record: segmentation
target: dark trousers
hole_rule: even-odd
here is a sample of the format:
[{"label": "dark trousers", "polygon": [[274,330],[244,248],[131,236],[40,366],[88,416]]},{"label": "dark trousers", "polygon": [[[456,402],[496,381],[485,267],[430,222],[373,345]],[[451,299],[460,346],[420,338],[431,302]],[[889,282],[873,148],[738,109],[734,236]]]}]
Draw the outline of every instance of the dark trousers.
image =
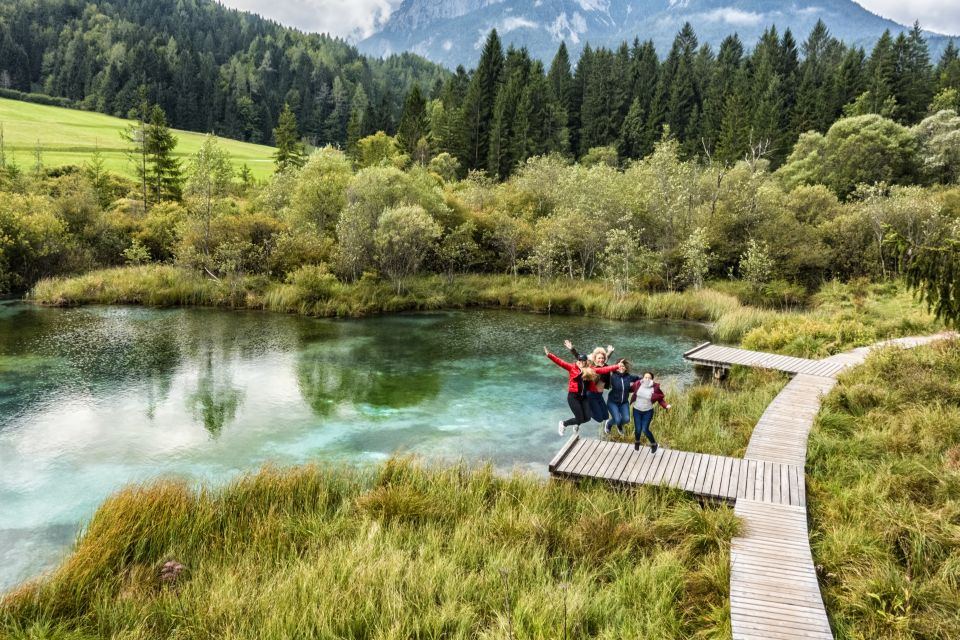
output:
[{"label": "dark trousers", "polygon": [[595,421],[602,422],[606,420],[608,416],[607,406],[602,392],[588,392],[587,395],[590,405],[590,414]]},{"label": "dark trousers", "polygon": [[656,441],[649,427],[654,415],[654,410],[640,411],[634,409],[633,414],[635,425],[635,441],[639,443],[642,435],[647,437],[651,444],[656,444]]},{"label": "dark trousers", "polygon": [[565,426],[579,425],[588,422],[591,414],[590,401],[587,396],[582,396],[573,392],[568,392],[567,400],[570,408],[574,415],[574,417],[563,422]]}]

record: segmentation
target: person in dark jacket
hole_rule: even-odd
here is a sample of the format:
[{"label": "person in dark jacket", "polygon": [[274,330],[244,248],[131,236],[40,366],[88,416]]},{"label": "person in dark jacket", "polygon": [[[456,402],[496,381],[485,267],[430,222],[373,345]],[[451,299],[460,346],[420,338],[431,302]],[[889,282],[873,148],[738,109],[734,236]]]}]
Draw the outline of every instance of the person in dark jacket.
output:
[{"label": "person in dark jacket", "polygon": [[616,426],[620,435],[624,435],[624,429],[630,421],[630,398],[632,385],[641,380],[641,377],[630,373],[630,363],[625,359],[617,360],[618,369],[611,373],[607,405],[610,417],[604,424],[604,430],[606,434],[610,434],[612,426]]},{"label": "person in dark jacket", "polygon": [[[608,417],[608,408],[604,396],[604,391],[610,387],[610,373],[597,375],[596,379],[590,381],[587,391],[587,396],[590,408],[590,415],[594,420],[602,425],[606,425]],[[608,366],[609,357],[615,349],[611,344],[605,348],[599,346],[593,350],[588,357],[588,362],[592,368],[603,368]],[[569,340],[565,340],[564,345],[577,359],[581,355]]]},{"label": "person in dark jacket", "polygon": [[562,437],[567,426],[574,426],[575,432],[579,433],[579,426],[590,420],[590,405],[587,393],[590,381],[599,375],[611,372],[616,369],[617,365],[595,368],[591,366],[586,356],[581,354],[575,363],[568,363],[551,353],[548,348],[544,346],[544,352],[550,360],[562,368],[566,369],[569,375],[567,400],[574,417],[565,421],[559,421],[558,432]]},{"label": "person in dark jacket", "polygon": [[630,389],[634,392],[633,401],[633,415],[635,423],[635,438],[634,449],[639,450],[641,439],[641,435],[645,435],[651,443],[651,452],[655,454],[659,446],[649,428],[654,416],[654,405],[658,404],[667,411],[672,407],[665,401],[665,397],[658,383],[654,382],[654,374],[648,371],[644,373],[643,378],[635,382]]}]

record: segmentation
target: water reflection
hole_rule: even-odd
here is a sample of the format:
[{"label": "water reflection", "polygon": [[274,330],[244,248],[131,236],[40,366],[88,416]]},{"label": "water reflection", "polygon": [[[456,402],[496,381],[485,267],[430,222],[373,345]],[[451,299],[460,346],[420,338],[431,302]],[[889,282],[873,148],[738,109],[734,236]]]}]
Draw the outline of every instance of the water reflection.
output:
[{"label": "water reflection", "polygon": [[214,366],[212,349],[207,349],[199,374],[196,392],[190,395],[188,403],[195,417],[214,438],[218,437],[227,423],[233,421],[244,396],[244,392],[232,383],[232,377],[228,366],[220,362],[218,366]]}]

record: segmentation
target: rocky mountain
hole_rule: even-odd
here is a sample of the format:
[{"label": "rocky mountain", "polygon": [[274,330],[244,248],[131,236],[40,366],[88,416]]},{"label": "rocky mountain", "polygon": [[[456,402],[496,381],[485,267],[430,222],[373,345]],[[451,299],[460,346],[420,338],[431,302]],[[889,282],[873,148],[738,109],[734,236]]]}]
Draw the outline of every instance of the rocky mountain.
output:
[{"label": "rocky mountain", "polygon": [[[691,22],[700,40],[716,47],[725,36],[736,32],[749,48],[771,24],[781,31],[789,27],[801,42],[819,19],[823,19],[834,36],[848,43],[869,47],[886,28],[895,33],[906,30],[904,26],[871,13],[852,0],[456,0],[404,0],[377,33],[359,43],[362,51],[379,57],[408,50],[451,67],[460,64],[474,66],[486,35],[495,27],[505,43],[527,47],[534,56],[549,62],[561,41],[565,41],[575,57],[584,45],[614,47],[623,41],[652,39],[661,55],[665,55],[676,33],[686,21]],[[948,38],[928,33],[928,41],[934,56],[945,46]]]}]

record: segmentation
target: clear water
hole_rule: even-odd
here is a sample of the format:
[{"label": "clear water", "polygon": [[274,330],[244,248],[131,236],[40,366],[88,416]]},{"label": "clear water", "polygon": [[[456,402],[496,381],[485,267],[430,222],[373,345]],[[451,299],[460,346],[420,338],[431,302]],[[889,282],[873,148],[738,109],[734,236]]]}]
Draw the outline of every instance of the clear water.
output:
[{"label": "clear water", "polygon": [[311,319],[267,313],[127,308],[44,309],[18,303],[0,304],[0,591],[54,566],[67,551],[81,525],[104,498],[124,484],[171,474],[217,483],[266,463],[292,464],[306,461],[364,463],[381,461],[396,452],[410,452],[432,460],[487,460],[504,469],[519,468],[541,473],[561,443],[555,424],[568,416],[565,401],[566,373],[542,356],[543,344],[562,354],[564,337],[585,349],[613,342],[618,353],[680,385],[694,376],[680,354],[705,338],[705,329],[694,324],[624,323],[496,311],[451,312],[344,321]]}]

